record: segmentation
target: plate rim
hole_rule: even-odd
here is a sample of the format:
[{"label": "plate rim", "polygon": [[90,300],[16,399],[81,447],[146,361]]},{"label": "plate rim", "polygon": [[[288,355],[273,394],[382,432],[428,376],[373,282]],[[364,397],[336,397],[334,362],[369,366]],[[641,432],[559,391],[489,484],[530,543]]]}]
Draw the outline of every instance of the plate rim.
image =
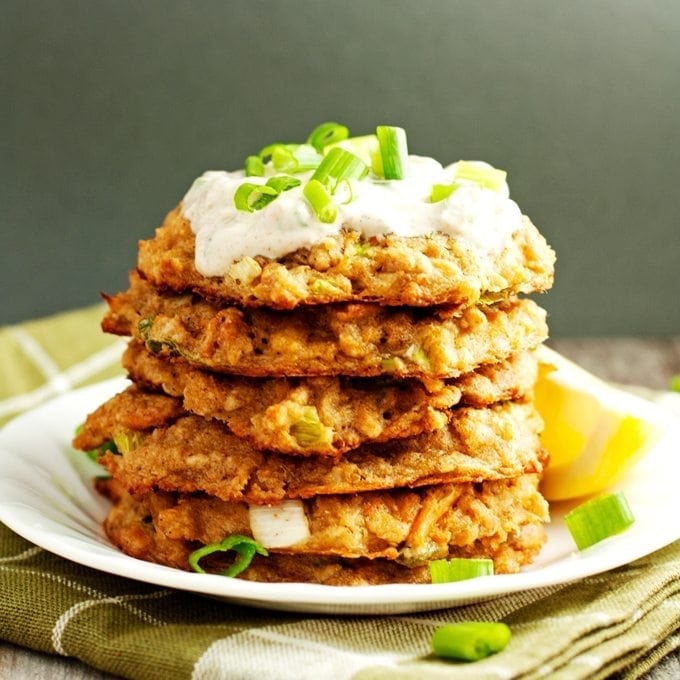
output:
[{"label": "plate rim", "polygon": [[[582,553],[573,552],[542,567],[525,569],[517,574],[501,574],[448,584],[391,584],[356,586],[338,586],[304,583],[270,583],[231,579],[211,574],[196,574],[127,556],[101,535],[99,550],[92,552],[93,537],[83,534],[87,540],[81,544],[44,530],[29,519],[44,516],[36,507],[0,498],[0,521],[31,543],[70,561],[110,574],[143,582],[261,608],[339,614],[412,612],[459,606],[531,589],[563,585],[621,566],[662,548],[680,538],[680,526],[675,532],[669,527],[646,546],[626,555],[620,550],[611,552],[612,538]],[[131,383],[123,377],[117,377],[65,392],[12,419],[0,429],[0,462],[8,457],[21,467],[22,461],[17,462],[17,452],[11,449],[12,437],[21,437],[34,421],[44,422],[50,412],[73,409],[80,400],[89,404],[81,419],[104,400]],[[664,414],[662,407],[657,407],[664,431],[654,450],[669,445],[675,433],[680,432],[680,420]],[[56,429],[69,440],[67,419]],[[0,489],[7,481],[3,464],[0,468]],[[625,487],[632,475],[628,475],[614,487]],[[564,513],[551,503],[551,509],[558,518]],[[47,434],[57,447],[56,431]],[[633,470],[649,458],[651,450]],[[651,404],[640,397],[633,397],[646,404]]]}]

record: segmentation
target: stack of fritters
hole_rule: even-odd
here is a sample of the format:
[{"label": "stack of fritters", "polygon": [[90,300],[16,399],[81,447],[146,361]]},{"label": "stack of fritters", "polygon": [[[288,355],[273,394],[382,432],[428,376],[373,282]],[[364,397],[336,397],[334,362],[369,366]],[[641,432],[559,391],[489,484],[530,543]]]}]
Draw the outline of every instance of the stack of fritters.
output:
[{"label": "stack of fritters", "polygon": [[[133,384],[90,415],[75,441],[76,448],[96,451],[112,477],[101,486],[115,503],[104,527],[112,541],[129,555],[186,569],[191,552],[233,534],[252,536],[266,545],[269,556],[257,556],[240,578],[270,581],[297,580],[333,584],[429,582],[428,561],[455,556],[492,558],[496,572],[513,572],[531,561],[543,545],[547,506],[537,489],[544,462],[539,440],[541,421],[531,400],[537,369],[533,350],[548,336],[544,313],[533,301],[516,296],[550,288],[555,255],[528,219],[502,251],[483,258],[446,236],[365,238],[350,228],[278,260],[244,257],[223,277],[203,277],[194,266],[194,235],[180,208],[170,213],[152,240],[141,243],[139,260],[128,291],[108,298],[109,310],[102,325],[106,331],[132,338],[122,361]],[[263,540],[252,521],[262,505],[270,528]],[[201,562],[210,571],[220,571],[229,557],[219,553]],[[276,517],[293,512],[297,518],[291,527]]]}]

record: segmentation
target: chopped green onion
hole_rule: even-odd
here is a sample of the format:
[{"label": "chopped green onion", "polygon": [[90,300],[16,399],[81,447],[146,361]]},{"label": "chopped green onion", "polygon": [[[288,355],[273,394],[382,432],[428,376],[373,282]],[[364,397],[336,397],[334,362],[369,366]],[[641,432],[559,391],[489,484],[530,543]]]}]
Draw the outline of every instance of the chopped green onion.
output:
[{"label": "chopped green onion", "polygon": [[434,184],[431,191],[430,202],[435,203],[444,200],[454,193],[461,185],[455,181],[450,184]]},{"label": "chopped green onion", "polygon": [[146,437],[144,433],[130,430],[128,431],[121,431],[114,434],[113,439],[115,453],[127,454],[141,445]]},{"label": "chopped green onion", "polygon": [[280,193],[291,189],[300,185],[301,181],[297,178],[285,175],[279,175],[270,178],[264,185],[245,182],[239,186],[234,195],[234,202],[237,209],[249,212],[260,210],[277,198]]},{"label": "chopped green onion", "polygon": [[315,171],[312,177],[303,190],[304,195],[310,203],[317,217],[321,222],[328,223],[334,222],[337,216],[337,206],[333,199],[333,194],[339,189],[339,197],[342,203],[352,199],[352,190],[350,181],[362,179],[368,172],[368,167],[362,160],[350,152],[339,147],[333,147],[325,156]]},{"label": "chopped green onion", "polygon": [[315,148],[319,153],[323,152],[324,147],[337,142],[347,139],[349,135],[349,131],[347,127],[334,122],[325,122],[316,127],[308,137],[307,143]]},{"label": "chopped green onion", "polygon": [[680,374],[679,374],[672,377],[671,378],[669,382],[669,388],[671,391],[680,392]]},{"label": "chopped green onion", "polygon": [[274,147],[271,159],[272,164],[277,171],[286,172],[294,172],[297,168],[299,164],[295,156],[293,148],[289,146],[278,145]]},{"label": "chopped green onion", "polygon": [[611,536],[621,533],[633,524],[635,519],[624,495],[619,492],[594,498],[576,507],[565,515],[565,522],[579,550],[583,550]]},{"label": "chopped green onion", "polygon": [[333,193],[336,203],[341,204],[349,204],[354,198],[353,180],[345,179],[341,179],[337,184]]},{"label": "chopped green onion", "polygon": [[256,260],[249,256],[244,256],[242,259],[235,262],[231,265],[228,271],[230,277],[238,283],[245,285],[250,285],[262,272],[262,268]]},{"label": "chopped green onion", "polygon": [[199,563],[202,558],[216,552],[224,552],[232,550],[238,554],[235,562],[226,570],[220,573],[224,576],[233,577],[244,571],[250,564],[253,558],[256,553],[266,557],[269,553],[263,546],[253,539],[249,537],[237,534],[233,534],[219,542],[206,545],[198,549],[190,554],[188,559],[189,565],[193,570],[199,573],[206,573]]},{"label": "chopped green onion", "polygon": [[310,288],[311,292],[317,295],[332,296],[338,296],[344,294],[345,290],[341,287],[333,282],[322,279],[317,279],[311,284]]},{"label": "chopped green onion", "polygon": [[365,242],[359,242],[354,245],[353,251],[356,256],[369,258],[373,255],[374,247]]},{"label": "chopped green onion", "polygon": [[330,443],[332,430],[321,422],[316,408],[311,406],[305,406],[300,418],[290,425],[290,434],[302,448],[318,445],[326,445]]},{"label": "chopped green onion", "polygon": [[331,194],[335,192],[336,188],[341,181],[346,180],[359,180],[366,176],[368,169],[367,165],[359,158],[352,153],[339,147],[333,147],[324,157],[312,176],[311,180],[315,180],[323,184],[328,189]]},{"label": "chopped green onion", "polygon": [[333,200],[331,195],[323,183],[315,179],[311,179],[305,186],[303,190],[304,195],[309,202],[318,219],[322,222],[327,223],[333,223],[337,216],[337,207]]},{"label": "chopped green onion", "polygon": [[434,584],[446,583],[450,582],[449,575],[449,565],[447,560],[443,559],[435,560],[428,563],[430,573],[431,581]]},{"label": "chopped green onion", "polygon": [[275,170],[281,172],[300,173],[315,169],[321,161],[322,157],[313,146],[306,144],[288,144],[276,143],[264,147],[259,153],[259,157],[263,163],[271,162]]},{"label": "chopped green onion", "polygon": [[295,149],[294,154],[297,164],[294,172],[301,173],[316,169],[323,158],[311,145],[303,144],[305,145],[300,145]]},{"label": "chopped green onion", "polygon": [[430,369],[431,365],[430,357],[425,349],[421,345],[413,344],[407,348],[405,355],[421,368],[426,371]]},{"label": "chopped green onion", "polygon": [[269,548],[286,548],[307,541],[310,536],[309,521],[306,514],[303,501],[299,499],[289,499],[270,505],[248,505],[248,512],[249,522],[252,535],[260,544]]},{"label": "chopped green onion", "polygon": [[239,186],[234,195],[234,202],[237,209],[249,212],[261,209],[267,205],[277,197],[279,192],[269,186],[245,182]]},{"label": "chopped green onion", "polygon": [[395,373],[403,367],[403,362],[400,358],[391,356],[381,358],[381,370],[386,373]]},{"label": "chopped green onion", "polygon": [[161,352],[163,348],[163,342],[152,339],[148,339],[146,342],[146,345],[150,352],[157,354]]},{"label": "chopped green onion", "polygon": [[383,175],[385,179],[394,180],[402,179],[408,174],[408,154],[407,139],[405,130],[399,127],[387,126],[377,126],[376,132],[379,143],[383,169]]},{"label": "chopped green onion", "polygon": [[450,560],[441,559],[429,562],[429,566],[432,583],[446,583],[480,577],[494,574],[494,568],[492,559],[476,558],[454,558]]},{"label": "chopped green onion", "polygon": [[498,622],[483,622],[466,622],[441,626],[435,632],[432,638],[432,647],[435,655],[442,657],[468,661],[476,661],[500,651],[506,647],[512,635],[510,629],[506,624]]},{"label": "chopped green onion", "polygon": [[246,176],[264,176],[264,165],[262,161],[259,156],[255,156],[251,155],[246,158],[245,165],[245,172]]},{"label": "chopped green onion", "polygon": [[298,146],[294,144],[275,143],[266,146],[261,149],[258,155],[263,164],[274,163],[274,158],[276,157],[279,165],[287,159],[293,158],[292,149]]},{"label": "chopped green onion", "polygon": [[297,178],[285,175],[277,175],[267,180],[266,185],[274,189],[278,194],[291,189],[300,185],[302,181]]},{"label": "chopped green onion", "polygon": [[142,339],[147,340],[149,336],[154,321],[154,317],[145,317],[140,320],[137,325],[138,332]]},{"label": "chopped green onion", "polygon": [[361,159],[370,168],[376,177],[383,177],[382,160],[380,154],[380,148],[377,136],[374,134],[361,136],[351,137],[347,139],[326,147],[326,153],[333,147],[337,146],[350,152]]},{"label": "chopped green onion", "polygon": [[457,161],[455,173],[455,179],[461,179],[471,181],[485,188],[497,191],[504,185],[507,175],[505,171],[489,166],[483,165],[468,161]]},{"label": "chopped green onion", "polygon": [[116,446],[113,440],[107,440],[100,446],[94,449],[86,451],[86,455],[92,460],[95,461],[101,456],[102,456],[108,452],[110,452],[115,455],[120,455],[120,452]]}]

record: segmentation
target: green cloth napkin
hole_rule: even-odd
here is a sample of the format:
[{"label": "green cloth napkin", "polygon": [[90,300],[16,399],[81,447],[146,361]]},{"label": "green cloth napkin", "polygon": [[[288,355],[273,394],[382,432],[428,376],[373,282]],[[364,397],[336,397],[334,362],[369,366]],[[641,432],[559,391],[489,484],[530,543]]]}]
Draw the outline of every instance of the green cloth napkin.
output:
[{"label": "green cloth napkin", "polygon": [[[623,567],[568,585],[533,590],[463,607],[420,614],[371,617],[335,617],[280,613],[251,609],[102,573],[62,559],[34,546],[0,524],[0,636],[13,643],[49,653],[75,657],[96,668],[128,678],[150,679],[289,678],[352,678],[356,680],[417,679],[604,678],[616,672],[624,679],[637,678],[680,644],[680,542]],[[71,388],[118,374],[122,342],[103,335],[98,329],[102,308],[98,306],[0,330],[0,419],[4,422],[22,411]],[[513,637],[505,651],[474,664],[443,662],[430,655],[430,638],[437,625],[464,620],[503,620],[511,626]]]}]

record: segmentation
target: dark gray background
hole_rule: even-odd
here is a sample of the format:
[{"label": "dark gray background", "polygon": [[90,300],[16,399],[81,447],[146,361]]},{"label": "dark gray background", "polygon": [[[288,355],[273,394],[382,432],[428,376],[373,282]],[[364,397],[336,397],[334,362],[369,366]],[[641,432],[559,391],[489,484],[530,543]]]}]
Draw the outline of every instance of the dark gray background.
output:
[{"label": "dark gray background", "polygon": [[513,196],[559,253],[556,286],[539,300],[548,308],[553,336],[680,333],[680,3],[634,0],[524,1],[366,0],[260,0],[216,2],[70,0],[66,1],[2,0],[0,4],[0,229],[1,323],[6,323],[95,302],[101,290],[113,292],[126,285],[126,271],[133,265],[137,239],[148,236],[202,170],[240,166],[244,157],[269,141],[300,141],[316,123],[330,119],[346,123],[354,134],[370,132],[378,122],[406,127],[411,151],[450,162],[460,158],[483,158],[508,171]]}]

